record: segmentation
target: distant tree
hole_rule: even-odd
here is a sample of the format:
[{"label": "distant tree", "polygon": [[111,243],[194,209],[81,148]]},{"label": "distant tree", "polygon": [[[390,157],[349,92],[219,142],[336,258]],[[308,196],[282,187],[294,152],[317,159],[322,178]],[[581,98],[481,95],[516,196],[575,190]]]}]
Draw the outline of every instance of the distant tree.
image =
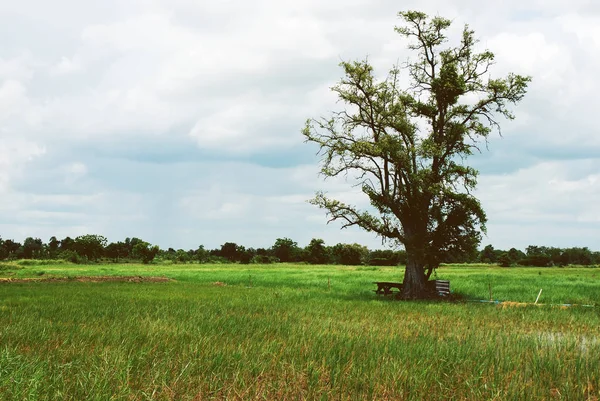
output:
[{"label": "distant tree", "polygon": [[592,252],[586,247],[580,248],[581,247],[566,248],[561,256],[561,260],[563,265],[572,264],[581,265],[585,265],[585,266],[593,264],[595,258]]},{"label": "distant tree", "polygon": [[23,244],[23,258],[28,259],[40,258],[42,256],[43,252],[44,245],[41,239],[37,238],[27,237]]},{"label": "distant tree", "polygon": [[75,245],[75,240],[74,240],[68,236],[66,237],[60,241],[60,246],[59,248],[61,252],[66,251],[74,251]]},{"label": "distant tree", "polygon": [[497,262],[498,260],[498,264],[503,267],[510,267],[514,263],[507,252],[505,252],[499,256]]},{"label": "distant tree", "polygon": [[529,245],[526,249],[526,256],[533,256],[546,255],[547,257],[547,247],[543,246]]},{"label": "distant tree", "polygon": [[481,252],[480,257],[480,261],[484,263],[495,263],[497,259],[496,253],[494,251],[494,247],[490,244],[485,247]]},{"label": "distant tree", "polygon": [[485,230],[486,214],[473,194],[477,181],[477,170],[465,164],[466,158],[476,152],[494,129],[499,129],[499,117],[513,118],[509,105],[518,103],[525,94],[530,78],[514,74],[498,79],[490,77],[490,69],[494,63],[494,54],[489,51],[476,52],[477,38],[466,25],[456,46],[447,46],[449,29],[453,21],[440,17],[430,17],[420,11],[399,12],[404,24],[395,30],[409,42],[407,47],[415,53],[414,59],[393,67],[385,79],[379,79],[369,61],[341,62],[345,75],[332,89],[346,108],[329,116],[307,121],[303,133],[307,141],[318,145],[323,155],[321,173],[325,178],[343,176],[358,177],[356,183],[371,203],[371,209],[361,209],[318,192],[312,203],[326,210],[330,220],[342,221],[343,227],[357,226],[405,248],[408,259],[404,275],[403,298],[417,298],[426,296],[426,276],[450,253],[472,248],[480,241],[480,231]]},{"label": "distant tree", "polygon": [[256,251],[256,255],[263,256],[267,256],[269,255],[269,251],[267,249],[263,248],[257,248]]},{"label": "distant tree", "polygon": [[22,248],[21,244],[10,239],[2,241],[2,250],[1,248],[0,253],[3,259],[15,259],[20,256],[20,252]]},{"label": "distant tree", "polygon": [[107,240],[104,236],[98,235],[93,235],[90,234],[77,237],[74,242],[74,249],[79,255],[87,258],[88,260],[92,261],[96,260],[101,257],[104,253],[104,249],[107,244]]},{"label": "distant tree", "polygon": [[508,256],[512,264],[516,263],[520,260],[525,257],[525,254],[521,251],[513,247],[508,252]]},{"label": "distant tree", "polygon": [[240,255],[244,250],[244,248],[232,242],[227,242],[222,245],[218,256],[225,258],[231,262],[239,261]]},{"label": "distant tree", "polygon": [[369,251],[367,247],[357,244],[343,244],[339,243],[331,248],[331,253],[334,259],[335,263],[343,265],[358,265],[362,264],[364,260],[368,257]]},{"label": "distant tree", "polygon": [[392,250],[388,249],[386,250],[374,250],[370,251],[369,256],[369,265],[378,266],[397,266],[400,262],[400,258],[401,254]]},{"label": "distant tree", "polygon": [[119,241],[120,242],[114,243],[114,242],[107,245],[105,249],[105,255],[109,258],[116,262],[120,260],[128,257],[129,253],[128,245],[123,242]]},{"label": "distant tree", "polygon": [[524,266],[547,267],[552,265],[553,263],[551,256],[549,254],[549,248],[544,246],[539,246],[531,245],[526,248],[526,253],[525,257],[521,259],[518,263]]},{"label": "distant tree", "polygon": [[594,251],[596,252],[592,252],[592,260],[593,264],[600,264],[600,251]]},{"label": "distant tree", "polygon": [[519,265],[526,266],[544,267],[548,267],[552,266],[552,260],[549,256],[545,255],[530,255],[532,256],[527,256],[518,262]]},{"label": "distant tree", "polygon": [[256,255],[256,250],[252,248],[247,249],[243,247],[241,247],[238,253],[238,259],[241,264],[249,264]]},{"label": "distant tree", "polygon": [[329,255],[325,246],[324,240],[320,239],[313,238],[305,249],[306,261],[312,264],[327,264],[329,261]]},{"label": "distant tree", "polygon": [[106,246],[105,251],[105,256],[111,259],[115,262],[119,262],[119,256],[118,247],[117,243],[111,242]]},{"label": "distant tree", "polygon": [[145,264],[149,264],[155,257],[159,251],[159,246],[153,246],[146,242],[139,242],[135,244],[132,252],[134,257],[140,260]]},{"label": "distant tree", "polygon": [[209,256],[209,252],[205,249],[203,245],[200,245],[197,249],[194,254],[194,259],[201,263],[205,263],[208,260]]},{"label": "distant tree", "polygon": [[250,261],[250,263],[255,264],[267,264],[278,263],[279,259],[271,254],[268,249],[262,248],[258,248],[255,250],[255,254]]},{"label": "distant tree", "polygon": [[48,243],[48,247],[49,257],[51,258],[55,258],[59,252],[60,242],[55,236],[53,236],[49,239]]},{"label": "distant tree", "polygon": [[295,241],[288,238],[277,238],[272,248],[272,252],[274,256],[278,258],[282,262],[291,262],[295,261],[299,253],[300,249]]},{"label": "distant tree", "polygon": [[173,248],[171,247],[166,250],[161,250],[159,253],[160,257],[164,259],[172,261],[176,261],[176,250]]},{"label": "distant tree", "polygon": [[175,253],[175,261],[179,263],[186,263],[190,262],[190,256],[186,251],[182,249],[178,249]]},{"label": "distant tree", "polygon": [[4,241],[1,236],[0,239],[0,260],[3,260],[7,258],[8,257],[8,253],[4,246]]},{"label": "distant tree", "polygon": [[134,247],[139,243],[143,243],[146,242],[141,239],[136,237],[131,238],[127,237],[124,242],[126,246],[127,252],[126,258],[134,258],[133,251]]}]

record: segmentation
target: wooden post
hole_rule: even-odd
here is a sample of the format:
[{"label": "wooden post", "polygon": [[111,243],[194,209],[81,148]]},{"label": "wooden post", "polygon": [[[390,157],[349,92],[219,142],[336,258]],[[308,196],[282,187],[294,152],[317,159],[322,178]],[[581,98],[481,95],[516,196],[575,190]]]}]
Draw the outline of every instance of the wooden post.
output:
[{"label": "wooden post", "polygon": [[542,291],[542,289],[540,289],[540,290],[537,297],[535,303],[533,304],[537,304],[538,301],[541,295]]}]

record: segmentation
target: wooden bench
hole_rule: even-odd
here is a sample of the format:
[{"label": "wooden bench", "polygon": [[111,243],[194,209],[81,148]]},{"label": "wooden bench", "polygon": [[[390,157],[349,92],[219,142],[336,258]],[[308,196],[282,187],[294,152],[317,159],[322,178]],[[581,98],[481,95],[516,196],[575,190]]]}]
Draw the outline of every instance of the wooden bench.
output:
[{"label": "wooden bench", "polygon": [[446,280],[431,280],[426,282],[426,287],[430,292],[442,297],[450,296],[450,281]]},{"label": "wooden bench", "polygon": [[[428,292],[433,293],[439,296],[445,297],[450,295],[450,282],[447,280],[430,280],[425,283],[426,289]],[[377,290],[374,290],[377,295],[393,295],[402,292],[402,283],[394,282],[372,282],[377,285]],[[399,291],[392,291],[396,289]]]},{"label": "wooden bench", "polygon": [[[381,295],[393,295],[397,293],[402,291],[402,283],[394,282],[374,282],[372,283],[377,284],[378,288],[375,291],[376,294]],[[400,291],[391,291],[394,289],[398,289]]]}]

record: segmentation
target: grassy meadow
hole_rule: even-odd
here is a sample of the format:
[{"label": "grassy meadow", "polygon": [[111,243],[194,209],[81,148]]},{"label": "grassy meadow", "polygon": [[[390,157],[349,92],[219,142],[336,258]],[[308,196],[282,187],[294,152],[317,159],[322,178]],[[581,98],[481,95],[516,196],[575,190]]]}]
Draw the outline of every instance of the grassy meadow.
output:
[{"label": "grassy meadow", "polygon": [[[173,280],[165,283],[103,282],[0,282],[0,400],[199,400],[220,399],[243,400],[555,400],[597,400],[600,396],[600,307],[559,307],[550,304],[600,305],[600,268],[504,268],[485,266],[447,266],[438,270],[439,279],[450,279],[455,302],[416,301],[403,303],[375,295],[373,281],[401,281],[403,269],[394,267],[279,265],[86,265],[17,263],[0,263],[0,279],[123,275],[165,276]],[[540,306],[510,306],[478,302],[489,298],[490,287],[495,300],[533,303],[541,289]]]}]

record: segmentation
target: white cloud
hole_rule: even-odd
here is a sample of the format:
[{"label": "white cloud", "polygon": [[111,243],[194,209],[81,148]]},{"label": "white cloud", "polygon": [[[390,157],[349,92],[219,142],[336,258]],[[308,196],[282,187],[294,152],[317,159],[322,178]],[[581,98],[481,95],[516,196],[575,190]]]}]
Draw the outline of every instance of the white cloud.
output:
[{"label": "white cloud", "polygon": [[26,51],[25,53],[13,58],[8,58],[4,59],[0,57],[0,82],[4,80],[29,81],[32,77],[33,74],[31,56]]},{"label": "white cloud", "polygon": [[11,181],[20,175],[28,162],[46,153],[46,148],[37,143],[20,140],[16,140],[7,138],[3,138],[0,142],[0,193],[8,193]]},{"label": "white cloud", "polygon": [[88,171],[87,166],[83,163],[79,162],[75,162],[68,165],[64,166],[63,170],[64,170],[65,183],[69,184],[73,184],[85,177]]},{"label": "white cloud", "polygon": [[24,108],[26,109],[29,105],[29,101],[26,92],[27,92],[25,86],[20,82],[14,79],[10,79],[0,83],[0,122],[12,116],[21,112]]},{"label": "white cloud", "polygon": [[567,72],[570,66],[570,55],[567,48],[561,44],[553,43],[548,40],[543,33],[534,31],[519,34],[510,32],[502,32],[487,41],[489,48],[493,50],[497,58],[504,65],[510,66],[511,70],[518,69],[519,73],[526,75],[535,75],[536,79],[540,79],[544,81],[550,81],[550,84],[560,85],[565,72]]},{"label": "white cloud", "polygon": [[63,56],[59,62],[55,66],[52,71],[52,73],[58,75],[69,74],[74,73],[79,71],[83,68],[80,60],[76,57],[70,58]]},{"label": "white cloud", "polygon": [[[90,230],[117,236],[147,235],[158,241],[188,241],[191,235],[205,242],[235,239],[251,245],[256,232],[263,243],[285,235],[306,242],[313,236],[321,236],[329,242],[354,241],[376,244],[370,235],[351,230],[339,233],[336,223],[326,226],[324,213],[304,201],[320,188],[355,205],[366,206],[366,199],[344,179],[320,181],[315,164],[278,169],[255,166],[261,154],[278,163],[293,165],[292,150],[301,154],[297,163],[306,163],[313,148],[301,147],[300,130],[306,118],[317,117],[342,108],[328,89],[340,77],[339,60],[369,57],[383,76],[393,63],[405,61],[408,55],[401,38],[393,31],[399,9],[415,8],[454,19],[457,33],[466,21],[482,40],[480,45],[497,53],[494,76],[510,71],[533,75],[534,80],[524,102],[516,108],[517,121],[503,124],[503,134],[524,154],[540,162],[517,171],[505,161],[504,174],[481,176],[479,193],[490,217],[490,240],[517,246],[527,244],[532,236],[559,242],[560,232],[584,244],[594,230],[580,226],[599,222],[592,200],[599,198],[597,161],[588,153],[600,148],[595,116],[600,105],[598,79],[600,10],[587,0],[498,1],[483,7],[473,0],[396,2],[391,0],[273,1],[246,1],[139,0],[84,3],[71,0],[48,2],[25,0],[0,5],[0,16],[14,31],[14,38],[0,44],[0,138],[0,218],[20,218],[19,222],[2,226],[14,235],[76,235]],[[134,166],[140,182],[117,184],[121,174],[107,175],[104,170],[116,161],[91,150],[99,142],[120,146],[118,154],[135,156],[158,136],[166,141],[186,135],[191,146],[205,152],[208,161],[189,167],[198,169],[199,178],[183,178],[171,164],[159,168],[174,173],[162,181],[150,174],[151,163]],[[53,194],[43,194],[41,186],[50,171],[57,184]],[[511,152],[492,142],[490,152]],[[548,227],[567,227],[550,236]],[[156,145],[149,159],[165,150]],[[251,160],[236,164],[222,158]]]},{"label": "white cloud", "polygon": [[[567,244],[594,247],[594,237],[573,237],[566,233],[576,231],[571,227],[574,223],[593,225],[600,221],[600,211],[597,206],[597,201],[600,197],[600,166],[595,160],[581,160],[542,162],[508,175],[482,176],[477,192],[488,214],[490,234],[498,235],[496,231],[502,227],[502,246],[513,247],[516,241],[511,238],[511,234],[518,235],[521,230],[530,225],[550,226],[557,232],[551,233],[540,230],[537,234],[529,239],[530,243],[543,243],[545,236],[551,236],[554,245]],[[600,235],[600,228],[587,227],[587,231],[594,230]],[[499,238],[495,236],[490,238],[491,242]],[[529,227],[528,232],[537,230]]]}]

